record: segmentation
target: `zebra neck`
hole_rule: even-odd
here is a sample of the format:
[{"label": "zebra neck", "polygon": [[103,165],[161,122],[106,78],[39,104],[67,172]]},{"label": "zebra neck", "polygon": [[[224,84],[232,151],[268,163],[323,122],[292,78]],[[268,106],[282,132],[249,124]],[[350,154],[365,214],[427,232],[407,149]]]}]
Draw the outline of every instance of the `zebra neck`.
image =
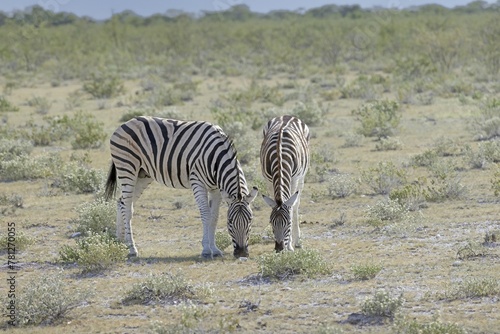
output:
[{"label": "zebra neck", "polygon": [[226,197],[241,200],[248,194],[248,190],[246,185],[246,181],[242,170],[238,162],[235,157],[233,162],[227,165],[225,164],[219,168],[217,175],[217,183],[218,187],[223,194],[228,195]]},{"label": "zebra neck", "polygon": [[280,205],[284,202],[291,196],[289,188],[284,185],[289,185],[291,180],[287,176],[292,175],[285,169],[287,165],[283,162],[283,149],[282,145],[283,139],[283,131],[286,124],[282,124],[279,130],[277,138],[276,147],[277,168],[275,171],[275,175],[273,175],[273,181],[274,195],[276,203]]}]

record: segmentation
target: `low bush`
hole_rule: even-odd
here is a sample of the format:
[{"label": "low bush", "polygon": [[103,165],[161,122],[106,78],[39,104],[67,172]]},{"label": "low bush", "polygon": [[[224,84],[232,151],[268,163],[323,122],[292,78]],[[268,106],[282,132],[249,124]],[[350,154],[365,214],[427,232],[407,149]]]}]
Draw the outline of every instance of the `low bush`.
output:
[{"label": "low bush", "polygon": [[374,316],[387,317],[392,319],[397,313],[404,302],[404,299],[402,294],[398,297],[393,297],[387,292],[383,290],[375,292],[374,296],[365,300],[362,306],[362,313],[369,316]]},{"label": "low bush", "polygon": [[28,106],[33,107],[36,113],[44,115],[47,114],[52,106],[52,102],[50,101],[45,97],[37,96],[33,97],[27,101]]},{"label": "low bush", "polygon": [[258,261],[260,267],[260,271],[263,277],[273,278],[283,280],[298,275],[304,275],[310,278],[332,272],[328,264],[323,258],[318,251],[312,250],[306,250],[300,249],[293,252],[285,251],[278,253],[271,253],[260,256],[257,261]]},{"label": "low bush", "polygon": [[67,284],[63,279],[63,273],[45,274],[22,285],[26,287],[16,295],[16,319],[15,321],[17,326],[28,326],[49,325],[54,323],[65,317],[70,311],[83,303],[89,294],[86,292],[81,292],[74,289],[70,290],[66,288]]},{"label": "low bush", "polygon": [[83,273],[101,271],[108,269],[114,264],[126,261],[128,253],[128,247],[114,238],[108,235],[89,232],[87,236],[76,239],[76,246],[72,247],[67,245],[62,246],[59,252],[60,260],[63,263],[75,263],[81,268]]},{"label": "low bush", "polygon": [[56,171],[60,170],[63,163],[59,154],[51,154],[31,157],[31,156],[23,154],[9,160],[0,160],[0,181],[9,181],[30,180],[44,178],[52,177]]},{"label": "low bush", "polygon": [[453,284],[446,290],[442,293],[437,294],[439,299],[454,300],[474,298],[494,296],[498,296],[500,293],[500,280],[493,278],[486,278],[468,278],[462,281]]},{"label": "low bush", "polygon": [[0,160],[5,161],[14,159],[20,156],[26,155],[30,155],[33,150],[33,145],[30,141],[23,139],[14,139],[2,138],[0,141]]},{"label": "low bush", "polygon": [[488,140],[500,136],[500,99],[493,98],[482,102],[478,106],[479,111],[473,116],[472,120],[469,124],[469,128],[473,135],[475,140]]},{"label": "low bush", "polygon": [[385,195],[389,194],[391,190],[404,184],[406,184],[407,180],[407,175],[404,169],[399,168],[395,166],[393,162],[379,162],[379,164],[375,167],[370,168],[361,172],[361,181],[367,185],[375,194],[380,194]]},{"label": "low bush", "polygon": [[409,320],[406,316],[400,316],[396,318],[394,326],[397,333],[412,334],[466,334],[467,332],[465,329],[457,324],[451,323],[445,323],[441,322],[438,318],[434,318],[431,322],[425,323],[421,323],[414,319]]},{"label": "low bush", "polygon": [[202,300],[210,296],[213,292],[211,287],[207,285],[196,287],[189,281],[181,275],[177,275],[168,273],[151,274],[144,280],[138,283],[134,284],[132,288],[126,294],[123,303],[127,305],[134,304],[150,304],[154,303],[169,304],[176,304],[180,302]]},{"label": "low bush", "polygon": [[366,219],[369,224],[377,227],[386,225],[390,223],[395,223],[405,221],[410,221],[411,217],[408,209],[403,206],[397,201],[389,199],[378,201],[375,205],[367,207],[366,212]]},{"label": "low bush", "polygon": [[376,275],[382,270],[382,266],[379,264],[367,263],[369,264],[362,264],[354,265],[351,267],[351,271],[355,280],[367,280],[375,278]]},{"label": "low bush", "polygon": [[387,100],[382,100],[362,105],[357,109],[352,111],[352,113],[357,119],[361,123],[361,127],[358,129],[358,133],[368,137],[377,137],[379,138],[393,136],[396,132],[402,117],[399,104],[395,101]]},{"label": "low bush", "polygon": [[17,231],[14,235],[8,236],[10,235],[4,233],[0,234],[0,253],[7,252],[9,247],[15,246],[15,253],[25,250],[31,245],[35,242],[35,238],[27,234],[22,231]]},{"label": "low bush", "polygon": [[381,138],[376,144],[375,148],[378,152],[379,151],[401,150],[403,148],[403,144],[401,140],[399,138],[391,137],[387,137],[385,138]]},{"label": "low bush", "polygon": [[328,179],[328,184],[327,188],[329,197],[334,198],[343,198],[347,197],[356,192],[358,186],[358,182],[351,176],[347,174],[335,174]]},{"label": "low bush", "polygon": [[115,235],[116,227],[115,223],[116,217],[116,202],[108,202],[101,197],[97,197],[93,202],[86,202],[77,208],[78,217],[70,222],[76,226],[75,230],[85,235],[89,233],[109,235],[111,237]]},{"label": "low bush", "polygon": [[14,112],[19,111],[19,107],[18,107],[14,105],[3,96],[0,96],[0,112]]},{"label": "low bush", "polygon": [[13,194],[9,195],[5,194],[0,194],[0,216],[5,216],[13,213],[19,208],[23,208],[24,204],[23,198],[21,195],[17,194]]},{"label": "low bush", "polygon": [[91,95],[94,99],[100,99],[111,98],[123,93],[125,91],[123,83],[117,76],[112,75],[104,73],[99,74],[91,74],[90,79],[86,81],[83,85],[83,90]]}]

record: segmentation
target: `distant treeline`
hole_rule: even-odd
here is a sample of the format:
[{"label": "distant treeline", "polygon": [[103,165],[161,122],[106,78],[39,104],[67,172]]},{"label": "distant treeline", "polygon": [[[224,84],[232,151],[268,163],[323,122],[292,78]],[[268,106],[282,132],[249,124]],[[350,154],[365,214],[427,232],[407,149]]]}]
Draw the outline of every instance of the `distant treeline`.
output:
[{"label": "distant treeline", "polygon": [[[430,4],[402,9],[389,9],[380,7],[364,8],[358,5],[327,5],[307,10],[276,10],[265,13],[252,12],[248,6],[243,4],[236,5],[221,11],[205,11],[200,15],[174,10],[170,10],[163,14],[156,14],[146,17],[141,16],[129,10],[114,14],[104,22],[111,20],[116,20],[137,26],[145,26],[161,22],[173,22],[186,19],[204,21],[244,21],[252,19],[277,20],[301,17],[327,18],[344,17],[342,18],[360,19],[370,15],[374,12],[387,10],[400,12],[405,15],[424,14],[442,14],[453,13],[470,14],[495,11],[500,13],[500,0],[491,4],[485,1],[474,1],[464,6],[457,6],[453,8],[449,8],[436,4]],[[0,11],[0,26],[11,23],[20,25],[24,24],[54,26],[73,24],[79,21],[94,23],[102,22],[87,16],[78,16],[72,13],[64,12],[55,13],[36,4],[21,11],[16,11],[10,14]]]}]

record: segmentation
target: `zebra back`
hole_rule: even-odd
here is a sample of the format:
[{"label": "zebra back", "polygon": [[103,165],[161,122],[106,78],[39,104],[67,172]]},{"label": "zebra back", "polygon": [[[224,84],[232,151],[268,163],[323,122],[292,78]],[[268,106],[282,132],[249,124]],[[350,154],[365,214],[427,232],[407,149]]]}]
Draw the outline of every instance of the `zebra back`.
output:
[{"label": "zebra back", "polygon": [[160,183],[172,188],[189,188],[194,176],[209,190],[219,189],[232,199],[241,199],[248,195],[248,190],[242,169],[236,157],[236,151],[232,143],[219,127],[203,121],[183,121],[153,117],[140,116],[130,120],[119,127],[113,134],[110,140],[111,154],[117,168],[124,170],[129,173],[132,180],[139,175],[140,170]]},{"label": "zebra back", "polygon": [[260,155],[261,159],[261,166],[263,174],[267,179],[273,183],[273,188],[276,205],[280,205],[292,196],[290,186],[293,178],[302,177],[306,174],[309,164],[309,130],[306,124],[296,117],[286,115],[271,119],[266,125],[263,130],[264,138],[262,143]]}]

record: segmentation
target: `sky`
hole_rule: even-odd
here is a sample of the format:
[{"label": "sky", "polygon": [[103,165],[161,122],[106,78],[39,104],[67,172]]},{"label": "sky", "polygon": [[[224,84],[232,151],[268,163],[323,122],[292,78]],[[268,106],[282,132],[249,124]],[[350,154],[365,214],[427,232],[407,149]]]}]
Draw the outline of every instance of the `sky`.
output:
[{"label": "sky", "polygon": [[[89,16],[95,19],[103,19],[108,18],[114,13],[131,10],[140,15],[147,16],[158,13],[162,14],[171,8],[193,13],[200,13],[207,11],[225,10],[236,4],[247,4],[252,11],[265,13],[274,10],[280,9],[295,10],[301,8],[307,9],[321,6],[326,4],[347,5],[358,4],[365,8],[377,6],[393,8],[404,8],[432,3],[442,5],[451,8],[464,5],[474,0],[358,0],[357,2],[340,0],[288,0],[284,1],[254,0],[187,0],[179,1],[157,0],[147,0],[143,1],[135,0],[0,0],[0,11],[11,13],[16,10],[22,10],[29,6],[38,5],[55,12],[61,11],[74,13],[80,16]],[[491,3],[496,1],[486,1]]]}]

